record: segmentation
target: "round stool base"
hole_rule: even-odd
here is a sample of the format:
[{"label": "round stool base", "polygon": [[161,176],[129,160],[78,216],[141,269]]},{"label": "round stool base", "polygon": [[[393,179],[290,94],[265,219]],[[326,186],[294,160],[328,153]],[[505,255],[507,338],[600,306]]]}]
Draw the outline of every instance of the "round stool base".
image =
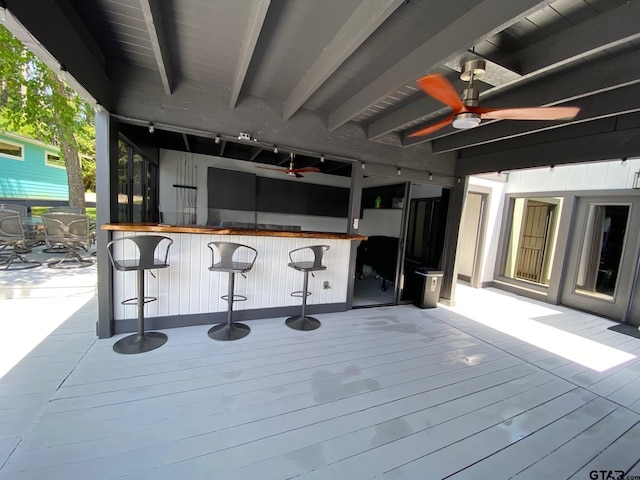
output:
[{"label": "round stool base", "polygon": [[153,350],[163,345],[168,339],[165,334],[157,332],[149,332],[142,335],[137,334],[130,335],[119,340],[113,345],[113,350],[118,353],[125,354],[134,354],[141,353]]},{"label": "round stool base", "polygon": [[303,317],[298,315],[299,316],[293,316],[288,318],[285,322],[287,326],[293,329],[303,331],[307,331],[314,330],[320,327],[321,324],[320,321],[312,317],[307,316]]},{"label": "round stool base", "polygon": [[250,333],[250,328],[246,325],[239,323],[232,323],[230,326],[225,323],[216,325],[209,329],[208,334],[209,337],[216,340],[226,341],[235,340],[245,337]]}]

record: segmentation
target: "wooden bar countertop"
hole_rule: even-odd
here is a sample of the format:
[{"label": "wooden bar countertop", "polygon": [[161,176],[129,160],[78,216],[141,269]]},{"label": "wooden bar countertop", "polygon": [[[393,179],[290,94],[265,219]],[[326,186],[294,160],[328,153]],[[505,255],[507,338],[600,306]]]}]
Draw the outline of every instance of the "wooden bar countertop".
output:
[{"label": "wooden bar countertop", "polygon": [[367,240],[366,236],[354,234],[349,234],[329,232],[317,232],[297,230],[274,230],[243,228],[233,228],[213,226],[205,226],[187,225],[183,226],[153,223],[113,223],[101,225],[101,230],[140,232],[177,233],[224,235],[270,236],[275,237],[306,238],[334,239],[341,240]]}]

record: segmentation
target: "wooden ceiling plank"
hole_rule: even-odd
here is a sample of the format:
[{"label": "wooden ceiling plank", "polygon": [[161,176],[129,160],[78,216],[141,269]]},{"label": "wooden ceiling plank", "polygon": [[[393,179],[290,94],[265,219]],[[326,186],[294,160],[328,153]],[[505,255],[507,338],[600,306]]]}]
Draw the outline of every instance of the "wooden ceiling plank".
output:
[{"label": "wooden ceiling plank", "polygon": [[167,43],[162,22],[162,17],[158,0],[140,0],[140,4],[150,40],[156,63],[166,95],[171,95],[173,86],[173,76]]},{"label": "wooden ceiling plank", "polygon": [[436,67],[454,59],[475,44],[493,35],[525,17],[530,13],[551,3],[550,1],[521,0],[486,0],[462,16],[403,58],[383,74],[377,77],[350,99],[329,115],[328,129],[332,131],[349,121],[396,90],[398,86],[407,84]]},{"label": "wooden ceiling plank", "polygon": [[241,90],[263,25],[265,20],[270,3],[270,0],[253,0],[253,6],[250,10],[251,14],[248,20],[243,42],[243,46],[239,56],[233,82],[231,86],[231,90],[229,108],[234,109],[236,105]]},{"label": "wooden ceiling plank", "polygon": [[299,82],[293,89],[283,104],[283,119],[288,120],[343,63],[400,5],[404,4],[404,0],[363,0],[358,6],[318,57]]}]

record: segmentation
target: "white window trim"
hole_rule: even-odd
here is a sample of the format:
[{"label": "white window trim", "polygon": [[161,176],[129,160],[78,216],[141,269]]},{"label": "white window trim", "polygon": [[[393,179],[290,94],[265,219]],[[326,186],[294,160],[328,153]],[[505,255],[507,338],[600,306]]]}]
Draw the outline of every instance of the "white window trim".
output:
[{"label": "white window trim", "polygon": [[0,141],[20,148],[21,150],[21,155],[20,157],[12,155],[5,154],[0,152],[0,157],[19,161],[24,161],[25,149],[25,148],[24,144],[22,144],[2,138],[0,138]]},{"label": "white window trim", "polygon": [[52,155],[57,157],[61,160],[61,155],[57,153],[50,151],[45,151],[44,156],[45,161],[45,165],[49,167],[61,169],[65,169],[66,171],[66,167],[49,163],[48,159],[48,155]]}]

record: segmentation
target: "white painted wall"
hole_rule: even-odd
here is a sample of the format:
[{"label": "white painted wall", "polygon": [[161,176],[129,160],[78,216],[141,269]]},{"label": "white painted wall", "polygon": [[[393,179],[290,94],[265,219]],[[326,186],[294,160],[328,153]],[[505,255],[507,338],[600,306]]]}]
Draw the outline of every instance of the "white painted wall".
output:
[{"label": "white painted wall", "polygon": [[[176,190],[172,184],[177,183],[177,173],[179,165],[189,164],[193,169],[193,175],[187,176],[197,188],[196,223],[200,225],[206,225],[208,213],[207,204],[207,168],[212,167],[247,172],[261,176],[285,180],[290,178],[278,172],[256,168],[257,163],[206,155],[181,152],[170,150],[160,150],[159,167],[159,200],[161,212],[176,212]],[[346,232],[347,218],[342,218],[294,215],[265,212],[258,212],[257,223],[267,223],[283,225],[299,225],[304,230],[317,231]],[[350,188],[350,178],[318,173],[310,173],[299,179],[289,179],[292,181]]]},{"label": "white painted wall", "polygon": [[509,172],[505,193],[562,191],[597,190],[628,189],[632,188],[635,175],[640,169],[640,158],[627,159],[624,163],[620,159],[610,161],[558,166],[554,167],[553,171],[548,167],[531,169]]},{"label": "white painted wall", "polygon": [[367,236],[386,236],[399,238],[400,236],[402,221],[402,209],[363,209],[363,217],[360,221],[358,233]]},{"label": "white painted wall", "polygon": [[[227,311],[227,302],[219,298],[227,293],[228,275],[209,271],[211,255],[206,243],[213,241],[226,241],[244,244],[257,249],[258,255],[254,268],[244,276],[236,275],[236,294],[247,295],[247,301],[234,304],[234,310],[255,309],[284,306],[301,305],[301,298],[291,297],[290,293],[302,288],[303,274],[287,266],[289,261],[288,252],[295,248],[325,243],[332,248],[324,254],[323,263],[328,270],[317,272],[309,278],[309,289],[312,293],[307,300],[307,304],[345,303],[346,298],[351,241],[314,238],[301,238],[171,233],[162,234],[175,240],[170,251],[169,268],[153,271],[156,276],[146,275],[146,295],[159,297],[157,301],[145,304],[145,316],[151,317],[192,314]],[[138,306],[123,306],[120,301],[136,296],[136,272],[115,272],[113,276],[114,302],[114,319],[136,318]],[[145,235],[145,233],[113,232],[113,239],[131,235]],[[121,252],[128,258],[135,256],[135,247]],[[331,288],[323,289],[323,281],[328,281]],[[121,253],[117,249],[116,256]]]},{"label": "white painted wall", "polygon": [[[506,184],[502,182],[479,177],[472,176],[469,180],[469,185],[468,190],[481,192],[487,188],[491,190],[488,200],[489,206],[488,206],[483,257],[481,264],[481,273],[480,277],[482,282],[488,282],[493,280],[496,260],[500,229],[502,219],[504,204],[504,196]],[[484,187],[482,189],[474,187]]]}]

